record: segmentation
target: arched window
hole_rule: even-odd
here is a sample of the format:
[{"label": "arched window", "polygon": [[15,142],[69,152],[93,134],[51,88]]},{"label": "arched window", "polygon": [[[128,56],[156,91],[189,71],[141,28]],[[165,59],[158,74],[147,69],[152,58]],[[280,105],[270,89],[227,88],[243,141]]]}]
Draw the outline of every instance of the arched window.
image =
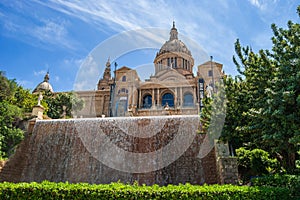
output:
[{"label": "arched window", "polygon": [[144,96],[143,99],[143,108],[151,108],[152,104],[152,96],[148,94]]},{"label": "arched window", "polygon": [[183,105],[185,107],[194,106],[193,97],[194,96],[190,93],[186,93],[184,96],[184,100]]},{"label": "arched window", "polygon": [[123,76],[122,78],[122,82],[126,82],[126,76]]},{"label": "arched window", "polygon": [[164,106],[168,105],[170,107],[174,107],[174,98],[173,94],[169,93],[165,93],[162,97],[162,106]]}]

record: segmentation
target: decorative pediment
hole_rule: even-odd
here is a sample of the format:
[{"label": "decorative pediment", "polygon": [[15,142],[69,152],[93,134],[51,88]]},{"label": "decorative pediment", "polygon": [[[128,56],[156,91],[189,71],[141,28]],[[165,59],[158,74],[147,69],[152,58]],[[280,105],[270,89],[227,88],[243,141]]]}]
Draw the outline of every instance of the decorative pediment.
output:
[{"label": "decorative pediment", "polygon": [[132,69],[126,66],[124,66],[116,70],[118,72],[129,71],[133,70]]},{"label": "decorative pediment", "polygon": [[186,80],[185,76],[184,76],[178,72],[174,69],[167,69],[165,70],[160,72],[154,77],[159,81],[164,81],[173,82],[184,81]]}]

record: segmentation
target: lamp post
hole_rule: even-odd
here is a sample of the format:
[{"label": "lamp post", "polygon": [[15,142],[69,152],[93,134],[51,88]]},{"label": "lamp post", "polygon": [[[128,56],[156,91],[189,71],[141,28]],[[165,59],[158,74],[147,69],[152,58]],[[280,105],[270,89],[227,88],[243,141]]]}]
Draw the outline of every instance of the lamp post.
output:
[{"label": "lamp post", "polygon": [[114,66],[115,66],[114,73],[114,77],[112,85],[111,83],[110,92],[110,100],[109,105],[110,103],[109,107],[110,105],[110,117],[114,116],[113,115],[113,107],[114,95],[115,91],[116,79],[116,72],[117,64],[115,61]]},{"label": "lamp post", "polygon": [[215,89],[214,80],[214,75],[213,66],[212,61],[213,63],[212,59],[213,61],[213,56],[210,56],[211,62],[211,69],[212,75],[211,73],[212,77],[212,84],[213,92],[215,91],[214,87]]}]

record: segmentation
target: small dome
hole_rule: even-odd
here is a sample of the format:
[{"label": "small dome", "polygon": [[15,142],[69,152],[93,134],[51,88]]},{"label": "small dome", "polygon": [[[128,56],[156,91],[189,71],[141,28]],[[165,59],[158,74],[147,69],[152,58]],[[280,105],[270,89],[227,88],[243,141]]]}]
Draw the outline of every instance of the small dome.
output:
[{"label": "small dome", "polygon": [[49,91],[53,93],[53,89],[51,85],[48,81],[49,81],[49,73],[48,71],[44,78],[44,81],[38,84],[36,88],[34,89],[32,93],[37,93],[41,91]]}]

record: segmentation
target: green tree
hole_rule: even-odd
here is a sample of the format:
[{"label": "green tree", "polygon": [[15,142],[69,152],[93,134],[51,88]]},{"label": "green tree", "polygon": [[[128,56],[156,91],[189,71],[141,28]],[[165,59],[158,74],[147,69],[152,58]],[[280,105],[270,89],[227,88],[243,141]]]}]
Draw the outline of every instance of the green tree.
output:
[{"label": "green tree", "polygon": [[[294,170],[296,166],[295,163],[297,152],[300,147],[300,59],[300,24],[289,21],[287,29],[277,28],[275,24],[272,25],[272,29],[274,33],[272,53],[270,53],[270,59],[274,60],[276,71],[275,75],[271,80],[271,86],[266,89],[266,100],[264,106],[261,110],[260,118],[262,121],[262,137],[265,142],[269,143],[273,152],[279,152],[282,163],[286,169],[290,171]],[[300,7],[299,5],[298,10],[299,18],[300,16]]]},{"label": "green tree", "polygon": [[[230,78],[225,81],[228,102],[226,120],[222,135],[226,139],[238,146],[246,143],[253,148],[262,148],[278,158],[282,165],[288,172],[292,172],[296,167],[295,162],[300,143],[300,44],[300,24],[289,21],[287,29],[278,28],[273,23],[272,28],[274,35],[272,39],[273,47],[271,51],[265,50],[261,50],[257,53],[253,52],[250,47],[241,47],[238,40],[235,44],[235,48],[237,57],[234,57],[234,62],[241,75],[234,80]],[[300,17],[300,5],[297,10]]]},{"label": "green tree", "polygon": [[83,100],[79,98],[78,97],[74,92],[68,92],[52,94],[53,93],[46,92],[44,95],[44,100],[47,104],[48,108],[47,113],[48,116],[53,119],[57,119],[65,117],[72,117],[72,112],[75,112],[82,109],[84,104]]},{"label": "green tree", "polygon": [[226,93],[226,101],[227,99],[226,108],[226,116],[224,126],[222,132],[221,139],[229,142],[231,149],[236,149],[242,146],[246,143],[253,146],[253,144],[249,144],[249,141],[254,141],[254,134],[249,134],[249,132],[245,130],[244,125],[249,123],[249,117],[245,114],[248,109],[248,101],[249,101],[247,97],[248,93],[245,82],[239,77],[233,78],[227,75],[224,79],[224,85]]},{"label": "green tree", "polygon": [[20,128],[20,123],[24,118],[26,112],[31,112],[32,108],[37,101],[36,95],[31,94],[29,90],[25,90],[22,86],[18,85],[15,80],[11,80],[7,79],[4,72],[0,71],[0,157],[7,157],[13,152],[14,148],[23,138],[23,132]]},{"label": "green tree", "polygon": [[5,158],[10,156],[13,152],[15,145],[17,145],[23,138],[23,131],[19,128],[16,126],[18,119],[22,118],[22,114],[21,109],[16,106],[9,103],[6,101],[2,101],[4,102],[0,102],[0,157],[1,157]]}]

